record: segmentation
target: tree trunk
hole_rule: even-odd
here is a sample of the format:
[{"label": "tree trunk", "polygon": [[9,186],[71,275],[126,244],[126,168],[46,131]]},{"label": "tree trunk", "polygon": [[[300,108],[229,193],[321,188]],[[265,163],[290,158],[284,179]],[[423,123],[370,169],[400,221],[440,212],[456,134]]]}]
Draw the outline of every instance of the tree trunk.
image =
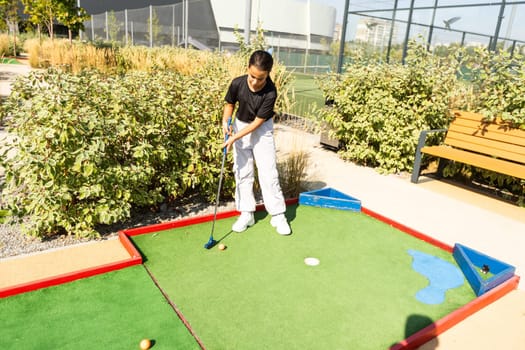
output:
[{"label": "tree trunk", "polygon": [[49,18],[49,25],[48,30],[49,28],[49,33],[51,40],[54,40],[54,30],[53,26],[54,22],[54,16],[52,11],[50,11],[48,12]]},{"label": "tree trunk", "polygon": [[13,31],[13,55],[16,59],[17,55],[17,51],[16,38],[17,38],[16,33],[17,32]]},{"label": "tree trunk", "polygon": [[16,57],[16,46],[17,28],[17,23],[16,21],[12,21],[8,19],[7,22],[9,31],[11,31],[13,35],[13,56]]}]

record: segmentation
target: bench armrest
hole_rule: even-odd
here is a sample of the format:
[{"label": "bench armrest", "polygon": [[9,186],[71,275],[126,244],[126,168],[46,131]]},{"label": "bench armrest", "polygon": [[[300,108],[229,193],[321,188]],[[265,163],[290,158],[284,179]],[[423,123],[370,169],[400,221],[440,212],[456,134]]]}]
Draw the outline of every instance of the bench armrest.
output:
[{"label": "bench armrest", "polygon": [[446,129],[433,129],[429,130],[424,130],[420,132],[420,134],[419,138],[416,152],[420,150],[421,148],[425,146],[426,138],[428,134],[433,133],[441,132],[445,132],[448,130]]},{"label": "bench armrest", "polygon": [[422,156],[421,153],[421,149],[425,146],[427,135],[431,133],[444,132],[448,131],[446,130],[448,129],[433,129],[429,130],[424,130],[420,132],[420,134],[417,147],[415,156],[413,169],[411,178],[411,182],[416,183],[418,182],[419,173],[420,173],[421,160]]}]

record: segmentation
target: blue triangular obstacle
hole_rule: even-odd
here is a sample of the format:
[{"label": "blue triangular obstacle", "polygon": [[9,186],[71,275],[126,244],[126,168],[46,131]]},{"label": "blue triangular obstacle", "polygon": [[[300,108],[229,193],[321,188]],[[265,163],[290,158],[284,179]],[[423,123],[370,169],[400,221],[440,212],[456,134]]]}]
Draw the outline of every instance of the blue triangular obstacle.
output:
[{"label": "blue triangular obstacle", "polygon": [[311,206],[328,208],[355,211],[361,211],[361,201],[355,198],[329,187],[323,189],[300,193],[299,198],[299,204],[307,205]]},{"label": "blue triangular obstacle", "polygon": [[[515,267],[470,248],[460,244],[456,243],[453,250],[453,255],[460,268],[477,296],[479,296],[483,294],[509,279],[514,275]],[[489,278],[482,278],[482,274],[491,273]]]}]

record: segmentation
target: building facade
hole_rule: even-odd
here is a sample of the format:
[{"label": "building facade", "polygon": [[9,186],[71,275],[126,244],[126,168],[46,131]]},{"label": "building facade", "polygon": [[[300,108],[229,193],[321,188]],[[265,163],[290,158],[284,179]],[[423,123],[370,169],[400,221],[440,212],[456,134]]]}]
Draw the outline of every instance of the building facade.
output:
[{"label": "building facade", "polygon": [[251,2],[251,12],[249,18],[251,34],[255,33],[258,27],[263,29],[267,46],[276,50],[319,53],[327,50],[333,39],[335,25],[336,9],[311,0],[304,1],[290,0],[178,0],[157,1],[121,0],[109,2],[102,2],[95,0],[78,0],[79,4],[92,16],[91,20],[85,23],[84,39],[98,40],[122,41],[127,44],[152,46],[171,45],[191,45],[203,49],[234,50],[239,46],[235,31],[244,37],[244,28],[248,18],[246,5]]}]

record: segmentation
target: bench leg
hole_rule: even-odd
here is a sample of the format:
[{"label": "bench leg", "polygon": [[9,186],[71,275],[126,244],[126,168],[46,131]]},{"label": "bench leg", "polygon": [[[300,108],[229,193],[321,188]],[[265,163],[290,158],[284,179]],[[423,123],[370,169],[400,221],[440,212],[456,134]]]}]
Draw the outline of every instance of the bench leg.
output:
[{"label": "bench leg", "polygon": [[421,158],[422,156],[420,151],[416,151],[416,155],[415,159],[412,173],[411,178],[411,182],[414,183],[418,183],[418,180],[420,172],[421,162]]},{"label": "bench leg", "polygon": [[414,162],[413,169],[411,177],[411,182],[414,183],[418,183],[418,179],[420,174],[420,170],[422,157],[421,148],[425,146],[424,145],[426,140],[426,133],[422,132],[419,137],[418,144],[416,150]]},{"label": "bench leg", "polygon": [[443,176],[443,171],[446,166],[449,162],[447,159],[440,158],[438,161],[438,165],[437,174],[438,178],[442,178]]}]

